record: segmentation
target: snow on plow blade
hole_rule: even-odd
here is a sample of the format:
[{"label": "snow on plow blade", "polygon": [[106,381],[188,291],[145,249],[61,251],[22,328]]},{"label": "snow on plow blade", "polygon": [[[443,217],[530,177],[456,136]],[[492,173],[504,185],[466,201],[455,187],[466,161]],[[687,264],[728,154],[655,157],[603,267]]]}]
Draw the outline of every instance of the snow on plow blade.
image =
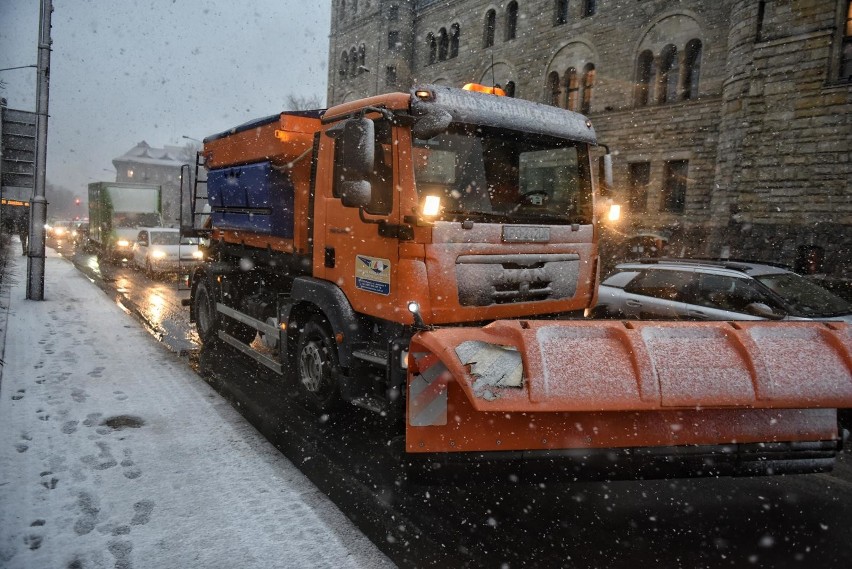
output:
[{"label": "snow on plow blade", "polygon": [[408,452],[424,452],[633,447],[836,440],[836,408],[852,407],[852,332],[845,324],[818,322],[648,322],[593,321],[499,321],[481,328],[450,328],[419,332],[412,340],[409,360],[407,442]]}]

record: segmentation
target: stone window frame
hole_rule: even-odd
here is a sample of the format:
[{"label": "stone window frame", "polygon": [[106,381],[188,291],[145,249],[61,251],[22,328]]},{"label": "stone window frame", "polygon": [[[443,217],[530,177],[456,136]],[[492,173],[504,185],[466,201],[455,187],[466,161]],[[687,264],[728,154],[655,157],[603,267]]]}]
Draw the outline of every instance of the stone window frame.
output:
[{"label": "stone window frame", "polygon": [[646,106],[650,104],[652,96],[652,80],[656,75],[656,61],[653,53],[649,48],[641,52],[637,58],[635,87],[634,98],[634,106],[639,107]]},{"label": "stone window frame", "polygon": [[565,25],[568,21],[568,16],[569,0],[554,0],[554,11],[553,26]]},{"label": "stone window frame", "polygon": [[459,52],[460,36],[460,24],[456,22],[450,25],[450,45],[448,58],[452,59],[457,57]]},{"label": "stone window frame", "polygon": [[546,91],[548,98],[547,103],[552,106],[559,107],[560,105],[561,94],[560,85],[561,82],[557,71],[551,71],[546,78]]},{"label": "stone window frame", "polygon": [[564,98],[563,107],[568,110],[574,111],[578,111],[578,103],[580,91],[580,76],[576,68],[572,66],[567,69],[563,77],[562,83],[564,88],[565,97]]},{"label": "stone window frame", "polygon": [[[631,213],[647,213],[648,209],[648,198],[651,181],[651,162],[647,160],[628,161],[628,182],[627,186],[628,192],[626,203],[627,211]],[[641,173],[641,180],[638,178]]]},{"label": "stone window frame", "polygon": [[394,51],[398,49],[401,44],[400,35],[400,30],[389,30],[387,33],[387,46],[388,50]]},{"label": "stone window frame", "polygon": [[343,50],[339,62],[339,68],[338,73],[342,78],[346,78],[348,74],[349,66],[349,59],[348,50]]},{"label": "stone window frame", "polygon": [[[689,159],[685,158],[673,158],[665,161],[664,166],[659,208],[660,212],[678,215],[684,214],[686,209],[686,201],[688,186]],[[683,172],[678,172],[674,169],[683,165]]]},{"label": "stone window frame", "polygon": [[505,13],[506,20],[505,21],[505,26],[504,41],[511,41],[517,38],[517,30],[519,10],[518,1],[512,1],[507,5]]},{"label": "stone window frame", "polygon": [[670,43],[663,47],[658,58],[657,70],[657,74],[654,79],[655,93],[655,104],[662,105],[677,101],[677,86],[679,79],[679,51],[675,45]]},{"label": "stone window frame", "polygon": [[448,59],[449,47],[449,36],[447,31],[445,27],[441,27],[438,32],[437,36],[438,46],[438,61],[444,61]]},{"label": "stone window frame", "polygon": [[580,85],[580,92],[578,96],[580,107],[581,114],[590,114],[591,110],[592,96],[594,91],[597,75],[596,64],[589,62],[584,66],[582,78]]},{"label": "stone window frame", "polygon": [[852,83],[852,0],[846,0],[846,2],[838,2],[836,17],[836,31],[832,48],[832,53],[828,73],[828,83],[843,84]]},{"label": "stone window frame", "polygon": [[493,47],[495,43],[496,31],[496,10],[492,8],[486,11],[483,33],[483,47],[486,48]]}]

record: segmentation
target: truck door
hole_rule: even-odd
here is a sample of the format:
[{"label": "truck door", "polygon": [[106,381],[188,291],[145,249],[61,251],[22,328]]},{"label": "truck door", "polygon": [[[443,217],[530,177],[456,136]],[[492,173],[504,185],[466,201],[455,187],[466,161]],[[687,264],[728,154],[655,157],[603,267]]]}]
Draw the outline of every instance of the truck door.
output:
[{"label": "truck door", "polygon": [[392,228],[399,227],[399,201],[396,190],[398,159],[392,125],[386,119],[376,119],[375,124],[375,165],[369,177],[373,197],[365,208],[343,207],[340,197],[342,139],[335,140],[335,161],[331,195],[325,199],[325,225],[315,228],[317,232],[324,230],[324,242],[321,252],[326,279],[338,284],[357,312],[391,320],[395,320],[393,307],[399,306],[396,279],[399,256],[398,239]]}]

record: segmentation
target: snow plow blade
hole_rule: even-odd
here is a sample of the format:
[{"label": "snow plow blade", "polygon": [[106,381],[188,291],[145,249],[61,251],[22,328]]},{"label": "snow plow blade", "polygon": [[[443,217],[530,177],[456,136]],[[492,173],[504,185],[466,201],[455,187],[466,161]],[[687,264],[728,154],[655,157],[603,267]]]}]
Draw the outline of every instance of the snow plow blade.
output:
[{"label": "snow plow blade", "polygon": [[500,453],[549,451],[570,452],[579,449],[662,449],[668,459],[690,445],[703,445],[711,455],[719,453],[714,445],[760,445],[757,455],[776,447],[779,459],[792,465],[787,471],[814,471],[826,468],[793,466],[794,460],[820,448],[832,459],[840,444],[835,409],[852,407],[852,332],[845,324],[830,322],[650,322],[592,321],[499,321],[481,328],[450,328],[420,332],[412,339],[409,353],[406,448],[409,453]]}]

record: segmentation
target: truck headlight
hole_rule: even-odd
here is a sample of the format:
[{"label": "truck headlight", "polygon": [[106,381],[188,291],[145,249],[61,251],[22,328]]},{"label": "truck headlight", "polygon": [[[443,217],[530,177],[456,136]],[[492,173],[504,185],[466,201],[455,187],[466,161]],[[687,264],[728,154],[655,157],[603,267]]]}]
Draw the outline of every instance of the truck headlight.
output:
[{"label": "truck headlight", "polygon": [[155,250],[150,253],[151,257],[155,258],[156,259],[160,259],[164,258],[166,255],[165,251],[159,250]]},{"label": "truck headlight", "polygon": [[440,212],[441,206],[441,200],[439,196],[432,195],[428,195],[424,197],[422,209],[422,215],[425,217],[433,217],[437,216]]},{"label": "truck headlight", "polygon": [[128,241],[124,239],[121,239],[117,241],[116,245],[119,247],[129,247],[130,244],[129,241]]},{"label": "truck headlight", "polygon": [[204,256],[203,252],[199,250],[195,250],[197,251],[193,251],[192,256],[193,258],[201,260]]}]

